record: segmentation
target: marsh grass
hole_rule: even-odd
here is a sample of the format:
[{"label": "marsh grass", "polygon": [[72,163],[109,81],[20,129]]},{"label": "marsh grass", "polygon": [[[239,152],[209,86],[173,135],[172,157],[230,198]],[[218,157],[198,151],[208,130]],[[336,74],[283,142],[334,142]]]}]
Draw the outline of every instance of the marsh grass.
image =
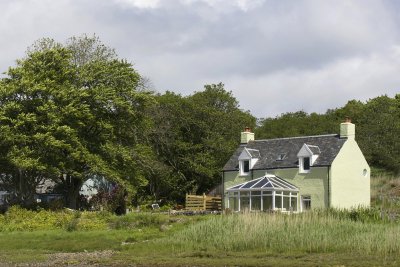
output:
[{"label": "marsh grass", "polygon": [[175,252],[196,251],[215,251],[234,252],[253,251],[277,253],[327,253],[331,252],[354,253],[376,253],[383,256],[394,254],[400,254],[400,227],[395,223],[385,222],[379,219],[376,221],[359,219],[363,216],[355,217],[350,213],[331,211],[317,211],[291,215],[279,214],[269,214],[257,213],[237,214],[213,217],[206,221],[191,226],[161,241],[170,245]]}]

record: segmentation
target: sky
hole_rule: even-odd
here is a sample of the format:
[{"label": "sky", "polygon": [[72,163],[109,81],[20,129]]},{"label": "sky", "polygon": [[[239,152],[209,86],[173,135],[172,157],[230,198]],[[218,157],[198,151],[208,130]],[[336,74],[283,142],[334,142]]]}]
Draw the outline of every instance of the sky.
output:
[{"label": "sky", "polygon": [[243,110],[248,110],[257,118],[274,117],[283,113],[299,111],[323,113],[328,109],[341,107],[353,99],[364,101],[385,94],[391,97],[400,92],[400,1],[362,0],[131,0],[0,0],[0,73],[4,72],[20,58],[24,57],[26,49],[37,39],[48,37],[64,43],[71,36],[97,35],[103,43],[115,49],[120,58],[128,60],[140,74],[150,80],[152,89],[162,93],[167,90],[186,95],[203,90],[204,85],[222,82],[225,86],[238,100]]}]

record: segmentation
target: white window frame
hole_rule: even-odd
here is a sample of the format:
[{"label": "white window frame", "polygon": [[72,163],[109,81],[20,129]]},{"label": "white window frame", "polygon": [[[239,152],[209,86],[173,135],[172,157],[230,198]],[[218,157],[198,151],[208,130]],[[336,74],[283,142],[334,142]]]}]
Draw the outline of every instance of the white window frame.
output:
[{"label": "white window frame", "polygon": [[[250,173],[251,167],[250,169],[251,165],[251,159],[242,159],[244,160],[240,160],[239,163],[240,175],[245,176],[249,175]],[[247,161],[249,165],[247,166],[249,167],[247,172],[246,173],[244,169],[245,161]]]},{"label": "white window frame", "polygon": [[[311,157],[300,157],[299,160],[299,172],[302,173],[307,173],[311,172],[311,165],[312,167],[311,161]],[[309,169],[305,170],[307,169],[304,169],[304,160],[305,158],[309,158]]]}]

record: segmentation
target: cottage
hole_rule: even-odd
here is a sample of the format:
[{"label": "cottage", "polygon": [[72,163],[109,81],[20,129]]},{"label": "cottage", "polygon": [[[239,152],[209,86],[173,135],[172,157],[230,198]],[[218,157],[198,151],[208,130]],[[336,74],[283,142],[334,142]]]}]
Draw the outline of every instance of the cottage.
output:
[{"label": "cottage", "polygon": [[252,210],[264,211],[273,210],[300,212],[308,209],[333,207],[338,208],[349,208],[361,206],[368,207],[370,203],[370,168],[355,140],[355,126],[349,119],[340,124],[340,135],[336,134],[260,140],[255,140],[252,131],[247,128],[241,134],[241,144],[223,168],[223,175],[224,207],[235,211]]}]

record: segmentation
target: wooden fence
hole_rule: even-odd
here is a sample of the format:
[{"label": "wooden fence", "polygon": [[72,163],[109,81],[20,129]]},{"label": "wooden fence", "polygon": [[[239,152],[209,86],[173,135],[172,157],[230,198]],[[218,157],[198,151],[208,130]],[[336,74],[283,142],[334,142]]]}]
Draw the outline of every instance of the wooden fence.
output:
[{"label": "wooden fence", "polygon": [[221,211],[222,207],[222,201],[221,197],[218,197],[208,196],[204,194],[202,195],[192,195],[186,194],[186,198],[185,207],[186,210],[201,211]]}]

